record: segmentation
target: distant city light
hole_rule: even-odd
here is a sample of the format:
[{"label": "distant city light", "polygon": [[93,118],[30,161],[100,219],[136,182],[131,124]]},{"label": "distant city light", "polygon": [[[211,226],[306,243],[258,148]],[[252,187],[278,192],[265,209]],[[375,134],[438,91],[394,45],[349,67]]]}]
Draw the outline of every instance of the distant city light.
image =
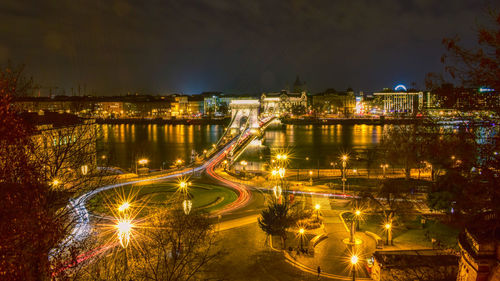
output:
[{"label": "distant city light", "polygon": [[479,92],[492,92],[496,90],[494,89],[484,87],[480,87],[482,88],[479,88]]},{"label": "distant city light", "polygon": [[396,91],[401,91],[399,90],[407,91],[407,89],[405,85],[401,84],[397,85],[394,89]]}]

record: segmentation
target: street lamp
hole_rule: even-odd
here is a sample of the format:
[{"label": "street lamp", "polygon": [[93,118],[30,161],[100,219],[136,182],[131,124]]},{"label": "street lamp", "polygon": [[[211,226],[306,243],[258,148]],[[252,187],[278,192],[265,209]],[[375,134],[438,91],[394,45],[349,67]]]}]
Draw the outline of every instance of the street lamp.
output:
[{"label": "street lamp", "polygon": [[129,209],[130,205],[130,203],[126,201],[124,202],[118,207],[118,211],[121,212],[123,212]]},{"label": "street lamp", "polygon": [[392,224],[390,223],[386,223],[384,226],[387,232],[386,245],[389,245],[389,242],[390,240],[392,245]]},{"label": "street lamp", "polygon": [[148,159],[144,158],[139,160],[138,160],[136,164],[136,175],[138,172],[138,164],[142,166],[146,165],[149,161]]},{"label": "street lamp", "polygon": [[348,155],[345,154],[341,156],[342,164],[342,182],[343,194],[345,194],[345,183],[347,179],[346,176],[346,167],[348,159]]},{"label": "street lamp", "polygon": [[301,252],[303,249],[303,244],[302,240],[305,232],[304,228],[300,228],[299,231],[300,246]]},{"label": "street lamp", "polygon": [[357,264],[359,260],[358,256],[356,255],[352,255],[350,259],[350,262],[352,267],[353,275],[353,279],[351,280],[355,281],[356,277],[356,270]]},{"label": "street lamp", "polygon": [[383,178],[387,177],[386,176],[386,168],[390,167],[389,166],[388,164],[383,164],[379,167],[383,168]]},{"label": "street lamp", "polygon": [[320,206],[321,208],[320,204],[317,204],[316,203],[315,208],[317,215],[317,220],[319,220],[319,216]]},{"label": "street lamp", "polygon": [[117,228],[117,234],[120,244],[123,248],[127,248],[130,241],[131,232],[133,227],[133,224],[131,219],[127,218],[119,218],[115,227]]},{"label": "street lamp", "polygon": [[55,187],[57,187],[60,183],[61,182],[57,179],[54,179],[52,182],[52,186]]},{"label": "street lamp", "polygon": [[309,180],[311,186],[313,182],[312,178],[313,172],[312,170],[309,170]]},{"label": "street lamp", "polygon": [[178,190],[183,194],[187,194],[188,184],[188,182],[182,180],[182,181],[179,182],[179,185]]},{"label": "street lamp", "polygon": [[356,222],[356,230],[359,230],[359,223],[360,217],[362,213],[361,210],[357,209],[356,209],[354,213],[355,214]]},{"label": "street lamp", "polygon": [[248,161],[243,160],[239,163],[242,165],[242,170],[245,175],[246,172],[246,167],[248,163],[246,162]]}]

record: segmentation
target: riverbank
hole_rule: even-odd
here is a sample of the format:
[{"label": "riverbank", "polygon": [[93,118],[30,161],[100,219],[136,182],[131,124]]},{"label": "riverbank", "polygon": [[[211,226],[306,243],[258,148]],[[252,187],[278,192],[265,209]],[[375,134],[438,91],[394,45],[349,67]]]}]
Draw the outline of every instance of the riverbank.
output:
[{"label": "riverbank", "polygon": [[172,118],[174,119],[151,118],[121,118],[117,119],[107,118],[101,118],[95,119],[97,124],[149,124],[166,125],[228,125],[230,121],[229,116],[228,118],[202,118],[184,119],[180,119]]},{"label": "riverbank", "polygon": [[282,124],[289,125],[353,125],[359,125],[363,124],[368,125],[403,124],[411,124],[419,122],[422,122],[422,118],[388,118],[381,117],[377,118],[281,118]]}]

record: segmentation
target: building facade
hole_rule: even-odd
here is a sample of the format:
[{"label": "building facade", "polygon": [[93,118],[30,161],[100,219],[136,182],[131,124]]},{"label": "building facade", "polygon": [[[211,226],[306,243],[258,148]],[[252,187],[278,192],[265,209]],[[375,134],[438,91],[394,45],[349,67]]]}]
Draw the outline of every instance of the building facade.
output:
[{"label": "building facade", "polygon": [[343,92],[339,92],[334,90],[328,90],[322,93],[317,94],[312,97],[313,103],[312,101],[314,111],[321,115],[335,115],[339,117],[349,117],[356,113],[356,97],[352,89],[349,89]]},{"label": "building facade", "polygon": [[280,91],[282,92],[268,93],[263,93],[260,98],[261,108],[261,112],[265,113],[274,114],[290,114],[297,110],[301,110],[306,111],[308,108],[308,97],[306,92],[296,93],[291,93],[285,90]]},{"label": "building facade", "polygon": [[387,88],[380,92],[372,93],[376,98],[378,97],[382,100],[383,106],[383,114],[388,115],[414,115],[420,112],[424,109],[424,92],[420,91],[407,90],[403,85],[397,85],[393,91]]}]

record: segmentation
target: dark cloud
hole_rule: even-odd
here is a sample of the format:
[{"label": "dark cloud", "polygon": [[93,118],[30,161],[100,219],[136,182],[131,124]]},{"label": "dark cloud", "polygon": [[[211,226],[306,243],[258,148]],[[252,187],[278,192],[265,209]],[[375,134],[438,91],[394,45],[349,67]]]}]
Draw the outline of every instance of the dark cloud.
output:
[{"label": "dark cloud", "polygon": [[84,84],[102,94],[118,94],[133,91],[194,93],[206,90],[218,90],[228,92],[256,92],[281,89],[292,82],[298,73],[314,92],[328,87],[343,88],[350,86],[360,90],[370,91],[399,82],[409,83],[414,82],[421,83],[426,72],[442,70],[439,59],[444,50],[441,45],[441,38],[460,34],[468,44],[474,41],[474,23],[482,16],[485,5],[483,1],[449,0],[436,1],[428,0],[357,0],[280,1],[264,0],[201,0],[195,1],[155,0],[148,1],[116,0],[66,0],[32,1],[4,0],[0,5],[0,35],[0,62],[9,58],[16,62],[26,63],[39,82],[47,86],[73,87]]}]

